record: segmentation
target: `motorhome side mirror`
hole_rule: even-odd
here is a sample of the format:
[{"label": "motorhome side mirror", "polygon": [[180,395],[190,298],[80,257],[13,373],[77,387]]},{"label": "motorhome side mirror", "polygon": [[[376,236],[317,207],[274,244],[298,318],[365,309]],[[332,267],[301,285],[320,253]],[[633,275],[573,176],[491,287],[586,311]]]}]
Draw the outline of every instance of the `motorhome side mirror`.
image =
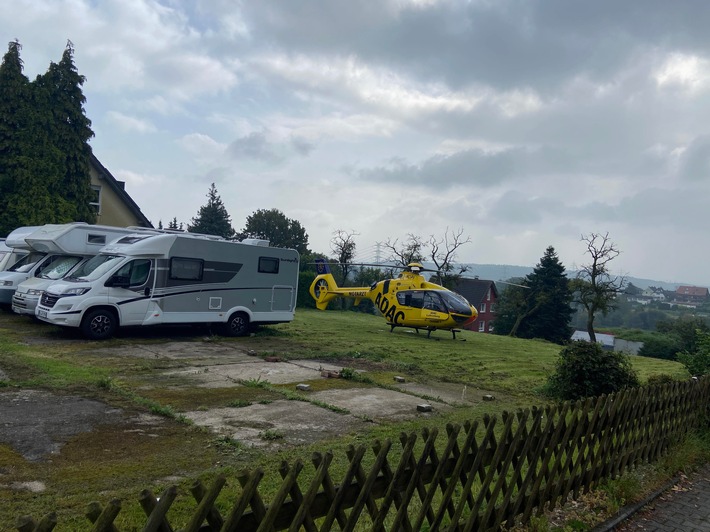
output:
[{"label": "motorhome side mirror", "polygon": [[113,276],[106,282],[106,286],[111,287],[128,288],[130,284],[130,279],[126,276]]}]

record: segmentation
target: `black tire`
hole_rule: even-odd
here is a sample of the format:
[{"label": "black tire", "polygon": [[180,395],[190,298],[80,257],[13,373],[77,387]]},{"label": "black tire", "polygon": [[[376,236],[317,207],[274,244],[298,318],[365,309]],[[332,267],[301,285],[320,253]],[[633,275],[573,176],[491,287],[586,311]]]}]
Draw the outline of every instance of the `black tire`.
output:
[{"label": "black tire", "polygon": [[249,335],[250,329],[249,316],[243,312],[236,312],[231,316],[226,324],[226,335],[231,336],[239,337]]},{"label": "black tire", "polygon": [[93,340],[104,340],[112,337],[118,326],[118,319],[113,311],[105,309],[97,309],[88,312],[82,320],[80,328],[83,335],[87,338]]}]

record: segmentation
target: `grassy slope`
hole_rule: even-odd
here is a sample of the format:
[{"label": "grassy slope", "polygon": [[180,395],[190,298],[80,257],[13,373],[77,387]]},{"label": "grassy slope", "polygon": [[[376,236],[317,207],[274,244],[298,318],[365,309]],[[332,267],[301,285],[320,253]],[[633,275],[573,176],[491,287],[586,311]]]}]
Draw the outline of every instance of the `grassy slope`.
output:
[{"label": "grassy slope", "polygon": [[[261,485],[267,493],[275,489],[279,461],[309,460],[311,451],[333,449],[338,463],[333,470],[344,467],[344,448],[351,443],[369,443],[376,438],[397,440],[401,431],[419,430],[424,426],[438,426],[442,432],[445,422],[479,418],[484,414],[541,403],[543,399],[535,393],[553,369],[559,347],[545,342],[529,341],[465,332],[454,342],[448,332],[435,332],[431,338],[401,328],[391,333],[382,318],[355,313],[299,311],[293,323],[263,328],[254,337],[243,339],[209,339],[213,341],[239,343],[263,356],[271,354],[290,359],[316,359],[338,361],[341,365],[366,368],[368,378],[388,386],[396,373],[416,382],[445,381],[495,391],[500,400],[475,407],[454,409],[447,417],[430,418],[390,425],[373,425],[369,431],[305,448],[288,449],[267,453],[243,449],[238,442],[223,440],[180,421],[179,411],[227,405],[231,400],[252,401],[274,398],[274,390],[240,390],[240,396],[221,390],[194,389],[190,395],[156,387],[146,392],[145,383],[155,380],[159,370],[188,365],[189,361],[159,361],[94,353],[105,344],[92,343],[31,320],[0,312],[0,367],[10,378],[0,393],[26,388],[37,388],[98,399],[136,413],[151,411],[166,416],[157,437],[142,438],[126,431],[117,435],[109,426],[74,438],[50,461],[29,463],[6,446],[0,445],[0,529],[8,529],[19,514],[31,514],[37,518],[52,509],[60,510],[60,530],[80,529],[89,523],[82,517],[86,504],[96,497],[105,503],[115,496],[127,501],[120,517],[120,528],[138,526],[140,511],[135,501],[140,490],[149,486],[158,491],[174,481],[164,479],[175,475],[184,478],[183,487],[194,477],[212,478],[218,471],[232,475],[242,468],[260,465],[272,472]],[[134,331],[107,344],[118,347],[139,343],[173,341],[204,341],[207,331],[170,330]],[[651,374],[669,373],[683,378],[685,370],[677,363],[633,358],[643,382]],[[3,489],[4,483],[37,480],[47,483],[47,491],[40,494]],[[171,516],[189,511],[186,504],[171,510]]]}]

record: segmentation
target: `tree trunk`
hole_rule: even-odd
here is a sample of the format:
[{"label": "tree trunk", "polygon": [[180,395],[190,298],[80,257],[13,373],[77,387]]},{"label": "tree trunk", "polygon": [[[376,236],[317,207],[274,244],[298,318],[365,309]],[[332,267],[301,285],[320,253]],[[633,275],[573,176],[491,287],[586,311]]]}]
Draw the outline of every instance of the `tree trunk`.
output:
[{"label": "tree trunk", "polygon": [[597,342],[593,324],[594,322],[594,313],[591,311],[588,312],[587,323],[587,331],[589,335],[590,341],[590,342],[595,343]]}]

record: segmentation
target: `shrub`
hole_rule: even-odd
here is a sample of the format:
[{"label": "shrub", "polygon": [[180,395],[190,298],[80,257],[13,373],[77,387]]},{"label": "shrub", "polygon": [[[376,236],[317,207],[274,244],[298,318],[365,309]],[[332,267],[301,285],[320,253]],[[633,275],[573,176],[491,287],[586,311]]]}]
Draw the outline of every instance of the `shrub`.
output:
[{"label": "shrub", "polygon": [[668,374],[655,374],[649,376],[647,380],[647,385],[650,386],[662,385],[674,382],[677,380],[672,376]]},{"label": "shrub", "polygon": [[631,365],[628,355],[618,352],[603,350],[599,344],[582,341],[575,341],[561,350],[559,359],[556,364],[556,371],[548,380],[547,391],[554,397],[565,400],[576,400],[586,397],[617,392],[627,387],[639,385],[638,377]]},{"label": "shrub", "polygon": [[677,354],[677,358],[686,368],[692,376],[702,376],[710,373],[710,333],[697,330],[697,348],[693,351],[686,351]]},{"label": "shrub", "polygon": [[664,335],[656,334],[645,340],[643,346],[639,351],[638,355],[641,356],[669,360],[675,360],[677,352],[681,350],[680,339],[675,335]]}]

